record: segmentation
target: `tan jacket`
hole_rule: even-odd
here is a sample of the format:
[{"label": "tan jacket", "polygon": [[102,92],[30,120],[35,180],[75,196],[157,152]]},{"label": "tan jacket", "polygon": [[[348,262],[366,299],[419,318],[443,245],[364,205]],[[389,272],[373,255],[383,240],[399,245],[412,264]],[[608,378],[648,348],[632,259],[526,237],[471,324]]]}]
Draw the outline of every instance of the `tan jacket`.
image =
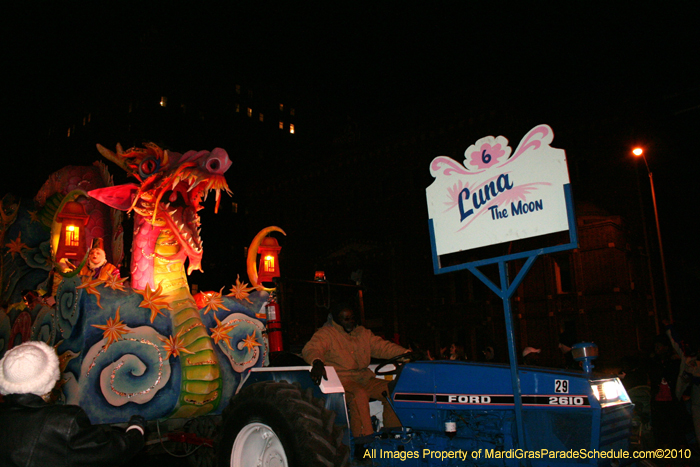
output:
[{"label": "tan jacket", "polygon": [[347,333],[341,326],[334,322],[318,329],[302,350],[302,356],[307,363],[312,364],[314,360],[318,359],[328,366],[333,366],[340,377],[355,375],[366,372],[372,358],[387,359],[408,352],[405,348],[393,343],[373,334],[370,330],[358,325],[351,333]]}]

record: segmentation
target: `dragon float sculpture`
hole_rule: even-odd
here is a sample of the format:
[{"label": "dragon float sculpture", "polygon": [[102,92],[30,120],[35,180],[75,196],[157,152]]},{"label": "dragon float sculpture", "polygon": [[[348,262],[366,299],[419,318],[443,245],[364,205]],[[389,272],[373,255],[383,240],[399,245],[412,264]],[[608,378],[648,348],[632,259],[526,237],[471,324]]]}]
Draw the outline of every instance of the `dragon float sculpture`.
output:
[{"label": "dragon float sculpture", "polygon": [[[2,200],[0,225],[1,267],[0,356],[8,349],[26,340],[42,340],[56,347],[62,365],[61,398],[84,408],[94,424],[123,422],[136,411],[148,419],[183,418],[220,413],[222,403],[234,394],[245,370],[266,364],[268,357],[264,309],[270,294],[260,286],[250,287],[238,278],[227,296],[222,291],[200,294],[197,300],[191,294],[186,275],[201,268],[202,248],[199,211],[209,192],[215,192],[217,212],[222,192],[230,193],[224,174],[232,164],[225,150],[191,151],[181,154],[164,150],[153,144],[125,151],[118,145],[115,153],[99,145],[97,150],[138,182],[115,186],[104,163],[97,162],[91,167],[67,167],[52,175],[32,201],[18,200],[7,194]],[[81,219],[80,245],[87,244],[94,238],[103,238],[114,264],[123,260],[122,211],[135,216],[130,277],[109,276],[105,281],[78,275],[87,255],[80,254],[75,271],[59,271],[61,245],[72,240],[63,235],[70,212]],[[37,300],[26,300],[27,291],[36,291]]]}]

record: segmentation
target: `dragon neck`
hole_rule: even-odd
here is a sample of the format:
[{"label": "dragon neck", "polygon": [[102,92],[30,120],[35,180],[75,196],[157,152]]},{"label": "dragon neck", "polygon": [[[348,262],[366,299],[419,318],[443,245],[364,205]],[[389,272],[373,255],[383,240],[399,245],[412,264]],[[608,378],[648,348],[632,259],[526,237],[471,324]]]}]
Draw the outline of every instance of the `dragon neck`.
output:
[{"label": "dragon neck", "polygon": [[186,295],[191,297],[189,293],[189,287],[185,271],[185,255],[176,239],[169,229],[163,227],[158,234],[154,247],[153,264],[153,270],[154,286],[159,283],[162,287],[165,294],[172,294],[178,292],[178,295]]},{"label": "dragon neck", "polygon": [[142,216],[135,216],[134,235],[132,253],[131,276],[132,288],[143,291],[148,285],[151,289],[156,289],[159,283],[162,287],[164,292],[169,293],[182,289],[189,295],[189,289],[184,264],[186,255],[168,227],[154,225]]},{"label": "dragon neck", "polygon": [[[179,355],[182,372],[180,395],[176,406],[169,417],[174,418],[185,418],[206,414],[217,408],[220,401],[222,383],[217,355],[214,349],[214,344],[203,323],[194,299],[190,293],[185,270],[185,253],[172,232],[166,227],[155,227],[143,219],[135,233],[132,272],[138,285],[133,287],[142,289],[150,284],[153,289],[159,285],[168,296],[171,307],[172,334],[180,336],[186,348],[193,353],[183,353]],[[135,276],[140,271],[142,276]]]}]

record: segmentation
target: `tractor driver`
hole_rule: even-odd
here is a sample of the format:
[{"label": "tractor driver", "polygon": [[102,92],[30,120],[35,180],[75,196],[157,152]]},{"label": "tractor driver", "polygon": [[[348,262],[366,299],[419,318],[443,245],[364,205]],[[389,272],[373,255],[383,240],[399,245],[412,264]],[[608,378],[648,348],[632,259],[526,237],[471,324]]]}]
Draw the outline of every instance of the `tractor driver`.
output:
[{"label": "tractor driver", "polygon": [[345,390],[350,418],[350,424],[353,436],[359,437],[373,434],[369,408],[370,398],[380,400],[385,408],[383,418],[385,427],[397,427],[401,425],[393,410],[383,394],[388,393],[388,381],[376,377],[368,367],[372,358],[388,359],[409,352],[404,348],[377,336],[363,326],[357,326],[355,322],[355,314],[352,306],[346,303],[337,303],[331,309],[332,321],[319,328],[302,350],[302,355],[305,361],[312,365],[311,378],[316,385],[320,384],[322,378],[327,379],[325,364],[334,367]]}]

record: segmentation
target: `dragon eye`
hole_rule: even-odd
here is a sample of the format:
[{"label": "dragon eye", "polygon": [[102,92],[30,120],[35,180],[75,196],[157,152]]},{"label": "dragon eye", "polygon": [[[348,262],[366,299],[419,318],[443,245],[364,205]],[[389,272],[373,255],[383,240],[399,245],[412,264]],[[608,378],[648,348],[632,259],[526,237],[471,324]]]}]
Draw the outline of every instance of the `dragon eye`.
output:
[{"label": "dragon eye", "polygon": [[151,156],[145,159],[140,163],[139,168],[139,174],[143,179],[157,172],[160,168],[160,161],[156,158]]},{"label": "dragon eye", "polygon": [[211,159],[207,161],[207,169],[208,169],[213,172],[217,172],[219,170],[220,166],[220,161],[217,159]]}]

